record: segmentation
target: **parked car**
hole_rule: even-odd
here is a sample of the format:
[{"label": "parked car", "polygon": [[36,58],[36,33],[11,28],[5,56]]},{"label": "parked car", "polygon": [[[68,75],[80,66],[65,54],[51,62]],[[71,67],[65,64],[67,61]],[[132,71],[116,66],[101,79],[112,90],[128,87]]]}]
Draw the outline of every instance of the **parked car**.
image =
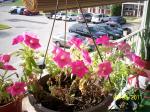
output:
[{"label": "parked car", "polygon": [[12,6],[9,11],[9,13],[13,14],[17,14],[17,9],[20,7],[16,6]]},{"label": "parked car", "polygon": [[[69,26],[69,32],[73,32],[81,35],[84,36],[91,38],[91,36],[85,24],[83,23],[84,24],[80,23],[75,23],[77,24],[73,24],[70,28]],[[99,30],[94,27],[90,25],[89,24],[89,29],[91,33],[93,38],[95,38],[95,39],[100,37],[104,35],[106,35],[106,33],[99,31],[97,31]]]},{"label": "parked car", "polygon": [[39,12],[32,12],[26,9],[24,9],[23,14],[24,15],[28,16],[39,15]]},{"label": "parked car", "polygon": [[15,0],[0,0],[0,4],[1,3],[6,1],[15,2]]},{"label": "parked car", "polygon": [[48,19],[51,19],[55,13],[56,12],[46,12],[45,15]]},{"label": "parked car", "polygon": [[89,22],[91,22],[92,16],[92,14],[90,13],[84,13],[83,15],[81,14],[80,13],[77,17],[77,21],[80,22],[85,22],[83,16],[84,16],[86,21]]},{"label": "parked car", "polygon": [[[58,20],[62,20],[62,18],[65,14],[66,16],[66,13],[60,12],[59,11],[56,15],[56,19]],[[54,20],[55,16],[55,15],[53,15],[52,17]]]},{"label": "parked car", "polygon": [[121,25],[124,24],[126,24],[126,19],[121,16],[111,16],[109,20],[110,21],[116,22],[117,23]]},{"label": "parked car", "polygon": [[65,14],[62,18],[62,20],[71,21],[76,21],[77,17],[77,15],[73,14],[69,14],[68,13],[67,18]]},{"label": "parked car", "polygon": [[99,31],[101,31],[107,34],[110,38],[110,39],[115,40],[121,38],[123,35],[123,31],[118,30],[114,29],[109,26],[105,24],[97,24],[92,26],[94,27]]},{"label": "parked car", "polygon": [[92,18],[91,22],[94,23],[98,23],[105,22],[109,21],[110,17],[108,15],[102,14],[96,14],[92,16]]},{"label": "parked car", "polygon": [[127,33],[128,34],[129,34],[133,31],[131,29],[125,26],[121,26],[121,25],[115,22],[111,21],[105,23],[114,29],[122,31],[126,31]]},{"label": "parked car", "polygon": [[17,8],[17,14],[22,15],[23,15],[23,13],[25,9],[26,8]]},{"label": "parked car", "polygon": [[58,34],[52,37],[54,38],[52,39],[53,41],[56,45],[57,46],[61,47],[61,46],[65,47],[69,47],[71,46],[67,43],[74,37],[79,38],[83,40],[83,42],[87,39],[85,37],[80,35],[76,33],[71,33],[67,32],[66,35],[66,44],[65,42],[64,35],[65,37],[64,33]]},{"label": "parked car", "polygon": [[18,14],[22,15],[24,11],[25,8],[23,7],[16,6],[12,6],[9,12],[9,13],[14,14]]}]

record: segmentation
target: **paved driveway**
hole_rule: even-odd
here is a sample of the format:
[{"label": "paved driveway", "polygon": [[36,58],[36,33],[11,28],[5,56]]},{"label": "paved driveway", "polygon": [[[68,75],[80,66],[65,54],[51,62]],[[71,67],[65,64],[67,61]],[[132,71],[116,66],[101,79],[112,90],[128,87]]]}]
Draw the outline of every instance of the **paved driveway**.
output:
[{"label": "paved driveway", "polygon": [[[12,28],[5,30],[0,30],[0,53],[4,53],[11,52],[18,48],[20,46],[12,46],[11,44],[12,40],[15,36],[23,33],[24,32],[32,32],[36,34],[40,39],[42,46],[41,50],[45,50],[49,36],[51,29],[53,21],[53,19],[50,20],[45,17],[44,15],[32,16],[16,15],[12,15],[9,13],[8,12],[10,8],[10,6],[4,6],[0,5],[0,23],[8,24],[8,25],[12,27]],[[56,21],[54,30],[53,34],[55,35],[55,34],[64,32],[65,26],[65,22],[63,21]],[[135,26],[128,25],[130,28],[131,26],[134,31],[139,28],[137,27],[140,25],[133,25]],[[76,22],[67,22],[67,28],[71,25],[75,23]],[[51,47],[50,48],[51,50]]]},{"label": "paved driveway", "polygon": [[[43,15],[33,16],[16,15],[12,15],[8,13],[8,12],[10,8],[9,6],[0,6],[0,23],[6,24],[10,26],[11,26],[11,28],[6,30],[0,30],[0,54],[3,53],[10,53],[14,51],[20,47],[19,45],[12,46],[11,43],[12,43],[12,39],[16,36],[23,33],[24,32],[30,32],[34,33],[40,38],[40,42],[42,46],[41,50],[44,52],[46,48],[53,21],[48,19],[44,16]],[[56,21],[56,22],[53,34],[55,35],[56,34],[62,32],[64,32],[65,22],[63,21]],[[20,63],[20,61],[19,60],[15,58],[16,59],[12,59],[11,63],[16,67],[16,66],[18,67]],[[74,23],[72,22],[68,22],[67,27]],[[21,73],[20,67],[18,71],[18,73],[21,74],[20,71]],[[51,46],[50,45],[49,51],[51,50]],[[14,78],[15,79],[16,79],[15,75]],[[1,73],[1,69],[0,71]]]},{"label": "paved driveway", "polygon": [[[42,48],[43,50],[46,46],[46,44],[48,40],[51,29],[51,28],[53,21],[52,19],[50,20],[46,18],[46,17],[42,15],[34,16],[14,15],[12,15],[8,13],[9,7],[4,6],[6,7],[0,7],[0,23],[2,23],[7,24],[13,28],[6,30],[4,30],[0,31],[0,46],[1,44],[0,50],[1,54],[3,52],[9,52],[16,49],[16,47],[12,47],[11,44],[12,38],[19,34],[22,34],[24,32],[32,32],[39,36],[40,39],[43,47]],[[56,22],[53,34],[58,34],[56,33],[64,32],[64,21],[56,21]],[[75,22],[68,22],[67,27],[74,23]]]}]

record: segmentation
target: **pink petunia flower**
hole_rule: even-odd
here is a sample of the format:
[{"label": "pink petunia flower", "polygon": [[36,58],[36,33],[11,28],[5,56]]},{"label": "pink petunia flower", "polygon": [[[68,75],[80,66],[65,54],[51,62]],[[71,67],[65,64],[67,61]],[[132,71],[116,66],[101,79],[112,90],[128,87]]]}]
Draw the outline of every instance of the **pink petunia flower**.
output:
[{"label": "pink petunia flower", "polygon": [[40,44],[39,42],[39,39],[36,38],[38,37],[34,35],[29,33],[25,33],[25,40],[24,41],[26,45],[33,49],[37,49],[42,46]]},{"label": "pink petunia flower", "polygon": [[135,53],[131,52],[126,52],[125,54],[128,59],[132,61],[133,61],[133,55],[137,55]]},{"label": "pink petunia flower", "polygon": [[13,96],[21,95],[25,93],[25,88],[26,84],[23,82],[16,82],[11,86],[10,86],[5,90]]},{"label": "pink petunia flower", "polygon": [[103,62],[100,64],[99,65],[98,75],[102,77],[105,77],[107,79],[112,71],[113,71],[112,68],[111,63],[107,61],[106,61],[104,62]]},{"label": "pink petunia flower", "polygon": [[118,46],[118,49],[125,53],[130,52],[131,48],[129,44],[125,42],[121,42]]},{"label": "pink petunia flower", "polygon": [[23,35],[19,35],[13,39],[12,45],[17,45],[15,44],[21,43],[25,40],[24,39]]},{"label": "pink petunia flower", "polygon": [[105,35],[101,37],[96,39],[96,44],[101,44],[105,45],[109,43],[110,38],[106,35]]},{"label": "pink petunia flower", "polygon": [[92,61],[88,51],[87,50],[83,50],[82,53],[85,63],[90,64],[91,64]]},{"label": "pink petunia flower", "polygon": [[0,69],[7,70],[16,70],[16,68],[15,68],[11,65],[6,64],[8,65],[4,64],[1,68],[0,66]]},{"label": "pink petunia flower", "polygon": [[140,57],[135,54],[133,54],[132,57],[132,61],[138,66],[144,68],[145,66],[145,61],[140,58],[142,57]]},{"label": "pink petunia flower", "polygon": [[75,61],[77,62],[73,62],[71,63],[72,73],[76,75],[81,78],[87,73],[89,72],[88,68],[86,67],[83,61]]},{"label": "pink petunia flower", "polygon": [[114,48],[117,44],[117,42],[109,42],[105,44],[105,46]]},{"label": "pink petunia flower", "polygon": [[8,54],[3,54],[5,55],[1,55],[0,58],[0,62],[6,63],[10,61],[10,55]]},{"label": "pink petunia flower", "polygon": [[55,57],[53,59],[57,64],[60,68],[62,68],[70,64],[71,62],[70,53],[63,50],[64,49],[59,48],[58,48],[56,53],[55,51]]},{"label": "pink petunia flower", "polygon": [[67,43],[70,45],[74,45],[78,48],[80,49],[81,44],[83,43],[81,39],[76,37],[74,37]]},{"label": "pink petunia flower", "polygon": [[53,46],[52,50],[52,54],[54,54],[54,55],[60,51],[60,47],[54,46]]}]

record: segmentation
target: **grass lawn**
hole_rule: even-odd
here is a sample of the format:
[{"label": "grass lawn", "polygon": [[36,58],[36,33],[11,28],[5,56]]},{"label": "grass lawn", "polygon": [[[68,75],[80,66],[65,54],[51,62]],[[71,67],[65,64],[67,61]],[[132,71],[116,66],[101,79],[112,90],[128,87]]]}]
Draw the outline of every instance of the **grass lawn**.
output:
[{"label": "grass lawn", "polygon": [[9,6],[7,5],[12,6],[23,6],[23,1],[21,0],[15,0],[15,2],[5,2],[1,4],[3,5],[6,6],[4,5]]},{"label": "grass lawn", "polygon": [[10,26],[6,25],[0,23],[0,30],[1,30],[12,28]]},{"label": "grass lawn", "polygon": [[140,23],[141,22],[141,18],[135,17],[125,17],[127,21],[127,23]]},{"label": "grass lawn", "polygon": [[16,0],[16,1],[12,3],[12,5],[17,6],[23,6],[23,4],[22,0]]}]

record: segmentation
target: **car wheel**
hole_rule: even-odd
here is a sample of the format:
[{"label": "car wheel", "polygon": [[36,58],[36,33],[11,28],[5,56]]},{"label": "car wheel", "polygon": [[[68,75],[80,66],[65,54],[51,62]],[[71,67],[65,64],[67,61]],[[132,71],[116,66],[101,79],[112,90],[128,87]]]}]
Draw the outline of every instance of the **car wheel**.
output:
[{"label": "car wheel", "polygon": [[101,23],[104,23],[104,20],[101,20]]},{"label": "car wheel", "polygon": [[69,21],[72,21],[72,18],[70,18]]},{"label": "car wheel", "polygon": [[61,46],[60,42],[56,41],[55,44],[57,47],[61,47]]},{"label": "car wheel", "polygon": [[70,33],[73,31],[69,30]]}]

